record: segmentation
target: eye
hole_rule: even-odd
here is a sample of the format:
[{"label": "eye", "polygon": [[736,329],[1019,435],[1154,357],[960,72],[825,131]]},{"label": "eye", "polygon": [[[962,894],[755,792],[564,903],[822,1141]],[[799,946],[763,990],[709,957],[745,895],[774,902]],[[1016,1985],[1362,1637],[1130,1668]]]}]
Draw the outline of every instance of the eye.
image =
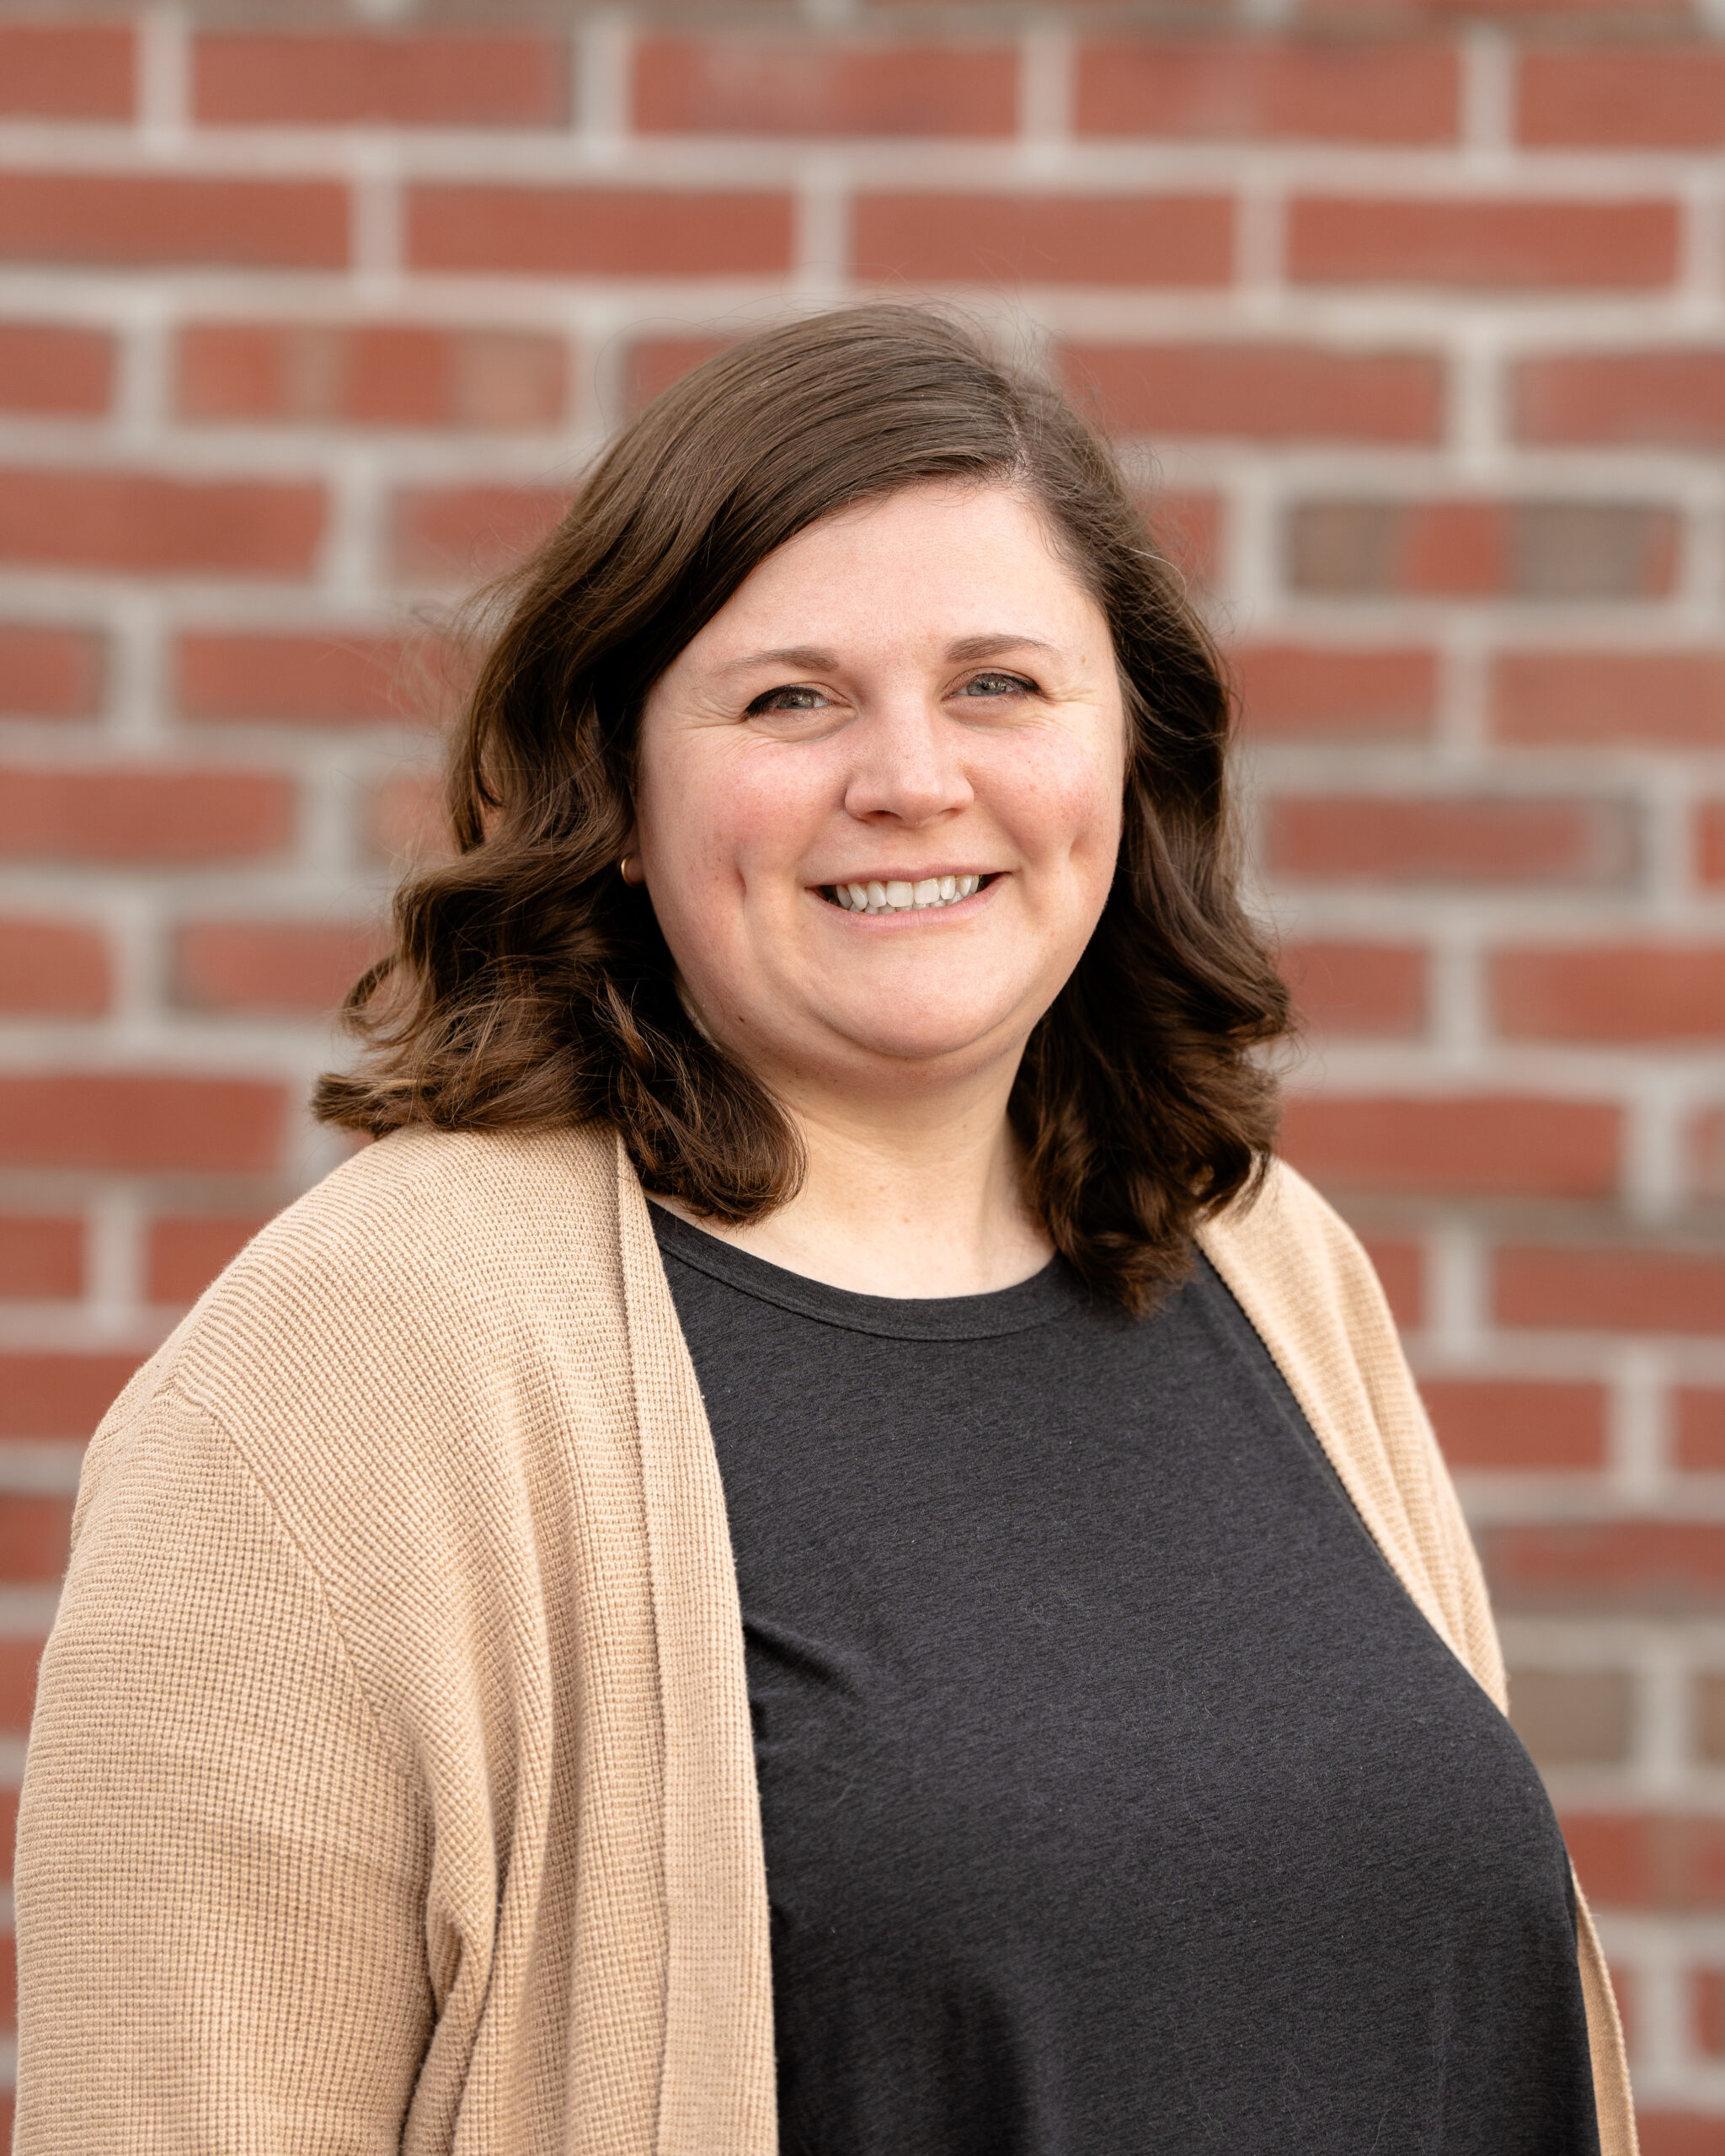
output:
[{"label": "eye", "polygon": [[818,710],[824,707],[827,700],[821,691],[806,685],[789,685],[768,691],[754,699],[747,707],[747,716],[763,715],[776,712],[798,712]]},{"label": "eye", "polygon": [[1036,684],[1024,678],[1002,672],[989,671],[973,677],[957,692],[962,696],[988,697],[1036,693]]}]

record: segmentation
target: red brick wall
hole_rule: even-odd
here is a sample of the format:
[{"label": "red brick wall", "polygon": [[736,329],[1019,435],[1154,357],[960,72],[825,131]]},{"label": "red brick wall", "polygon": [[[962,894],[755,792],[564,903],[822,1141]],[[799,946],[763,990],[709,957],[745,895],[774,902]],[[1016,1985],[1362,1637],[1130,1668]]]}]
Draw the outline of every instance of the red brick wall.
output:
[{"label": "red brick wall", "polygon": [[302,7],[0,19],[0,1785],[16,1785],[34,1651],[51,1611],[82,1438],[120,1380],[257,1220],[336,1157],[302,1112],[334,999],[371,948],[392,867],[428,839],[427,739],[395,682],[416,603],[440,599],[542,530],[605,428],[696,355],[779,307],[874,291],[952,291],[1051,362],[1169,490],[1162,525],[1236,651],[1247,709],[1255,849],[1312,1027],[1288,1149],[1356,1218],[1376,1250],[1487,1551],[1528,1738],[1550,1776],[1624,1985],[1652,2156],[1725,2151],[1725,15],[1720,2],[1212,0],[1180,13],[1124,0],[788,0],[414,16],[385,0],[349,20]]}]

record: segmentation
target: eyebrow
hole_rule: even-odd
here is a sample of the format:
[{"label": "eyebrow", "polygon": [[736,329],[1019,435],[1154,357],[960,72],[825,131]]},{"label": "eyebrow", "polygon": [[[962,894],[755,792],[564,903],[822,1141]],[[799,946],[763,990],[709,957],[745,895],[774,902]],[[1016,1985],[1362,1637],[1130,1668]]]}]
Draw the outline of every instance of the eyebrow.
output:
[{"label": "eyebrow", "polygon": [[[764,665],[780,665],[815,672],[836,670],[841,663],[834,653],[810,647],[785,647],[751,653],[726,664],[720,670],[727,675]],[[1050,650],[1055,648],[1031,636],[1010,632],[996,632],[962,639],[948,646],[944,655],[948,662],[959,663],[991,658],[1014,649]]]}]

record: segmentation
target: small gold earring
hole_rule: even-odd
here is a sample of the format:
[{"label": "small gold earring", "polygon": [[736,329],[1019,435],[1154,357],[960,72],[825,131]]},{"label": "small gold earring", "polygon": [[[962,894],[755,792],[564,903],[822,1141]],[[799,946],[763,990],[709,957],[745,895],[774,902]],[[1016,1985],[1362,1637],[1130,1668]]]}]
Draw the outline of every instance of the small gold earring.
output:
[{"label": "small gold earring", "polygon": [[631,855],[624,855],[619,864],[620,873],[625,883],[633,887],[643,879],[631,873],[631,869],[634,857]]}]

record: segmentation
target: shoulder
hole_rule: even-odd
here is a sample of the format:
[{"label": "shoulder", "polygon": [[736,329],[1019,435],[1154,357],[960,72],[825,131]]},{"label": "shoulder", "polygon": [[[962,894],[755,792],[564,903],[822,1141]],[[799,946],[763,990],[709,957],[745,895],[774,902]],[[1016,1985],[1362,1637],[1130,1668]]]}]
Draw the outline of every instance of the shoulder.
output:
[{"label": "shoulder", "polygon": [[1368,1256],[1354,1231],[1311,1184],[1283,1161],[1272,1159],[1257,1190],[1219,1213],[1200,1230],[1200,1243],[1226,1277],[1236,1274],[1253,1283],[1267,1298],[1279,1300],[1291,1294],[1309,1304],[1315,1298],[1327,1305],[1332,1320],[1351,1331],[1394,1333],[1393,1321]]}]

